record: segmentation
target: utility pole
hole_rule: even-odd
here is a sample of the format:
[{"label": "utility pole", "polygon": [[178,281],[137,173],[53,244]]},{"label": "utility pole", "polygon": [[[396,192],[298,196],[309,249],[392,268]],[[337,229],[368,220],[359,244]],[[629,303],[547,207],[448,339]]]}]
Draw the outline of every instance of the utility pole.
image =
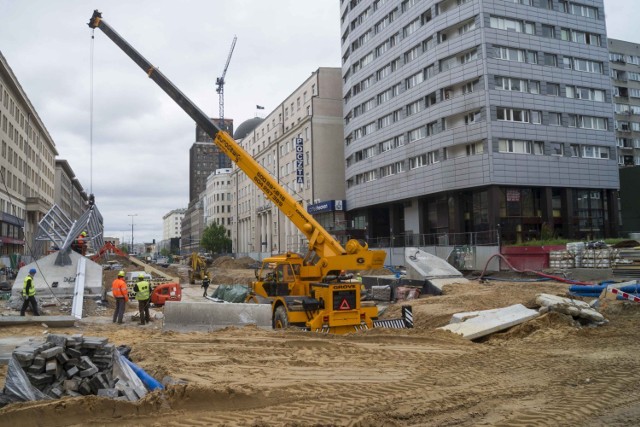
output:
[{"label": "utility pole", "polygon": [[139,215],[137,214],[129,214],[127,215],[131,217],[131,244],[130,253],[131,255],[134,251],[133,247],[134,245],[134,217]]}]

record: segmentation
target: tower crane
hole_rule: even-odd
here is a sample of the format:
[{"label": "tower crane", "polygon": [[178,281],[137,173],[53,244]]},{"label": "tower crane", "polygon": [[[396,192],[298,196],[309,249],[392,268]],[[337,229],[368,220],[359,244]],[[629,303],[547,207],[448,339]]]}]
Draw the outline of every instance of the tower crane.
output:
[{"label": "tower crane", "polygon": [[217,88],[216,91],[219,95],[219,121],[220,129],[228,131],[225,125],[224,120],[224,91],[225,77],[234,49],[237,40],[237,36],[234,36],[228,56],[221,77],[216,78],[216,84]]}]

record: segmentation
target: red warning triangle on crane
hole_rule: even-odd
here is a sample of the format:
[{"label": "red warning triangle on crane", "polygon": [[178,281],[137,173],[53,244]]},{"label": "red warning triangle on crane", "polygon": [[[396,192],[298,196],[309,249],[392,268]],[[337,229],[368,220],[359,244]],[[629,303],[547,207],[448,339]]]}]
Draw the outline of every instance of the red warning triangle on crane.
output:
[{"label": "red warning triangle on crane", "polygon": [[342,310],[351,310],[351,308],[346,298],[343,298],[342,302],[340,304],[339,309]]}]

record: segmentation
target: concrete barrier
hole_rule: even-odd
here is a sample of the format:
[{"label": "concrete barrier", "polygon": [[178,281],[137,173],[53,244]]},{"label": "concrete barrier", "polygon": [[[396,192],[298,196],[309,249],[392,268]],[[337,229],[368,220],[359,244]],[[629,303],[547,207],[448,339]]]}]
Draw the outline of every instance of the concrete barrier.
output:
[{"label": "concrete barrier", "polygon": [[232,326],[241,327],[247,325],[253,325],[265,329],[272,329],[272,310],[270,304],[219,303],[207,302],[174,302],[170,301],[165,304],[163,330],[184,332],[189,331],[212,331]]}]

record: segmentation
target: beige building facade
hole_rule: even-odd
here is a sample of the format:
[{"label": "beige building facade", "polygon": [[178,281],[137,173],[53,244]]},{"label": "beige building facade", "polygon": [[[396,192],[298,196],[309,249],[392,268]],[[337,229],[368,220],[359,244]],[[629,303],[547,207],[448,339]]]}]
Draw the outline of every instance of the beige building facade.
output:
[{"label": "beige building facade", "polygon": [[51,207],[54,202],[55,158],[58,153],[54,142],[13,72],[4,56],[0,53],[0,228],[0,254],[7,255],[16,253],[29,255],[38,223]]},{"label": "beige building facade", "polygon": [[[234,136],[247,152],[253,156],[278,182],[306,208],[312,205],[326,201],[344,200],[345,194],[341,70],[337,68],[320,67],[248,133]],[[303,234],[275,207],[243,172],[233,165],[231,184],[235,196],[233,205],[235,222],[232,227],[233,251],[241,253],[277,253],[287,251],[302,252],[306,250],[306,240]],[[324,223],[325,227],[331,228],[332,224]]]}]

